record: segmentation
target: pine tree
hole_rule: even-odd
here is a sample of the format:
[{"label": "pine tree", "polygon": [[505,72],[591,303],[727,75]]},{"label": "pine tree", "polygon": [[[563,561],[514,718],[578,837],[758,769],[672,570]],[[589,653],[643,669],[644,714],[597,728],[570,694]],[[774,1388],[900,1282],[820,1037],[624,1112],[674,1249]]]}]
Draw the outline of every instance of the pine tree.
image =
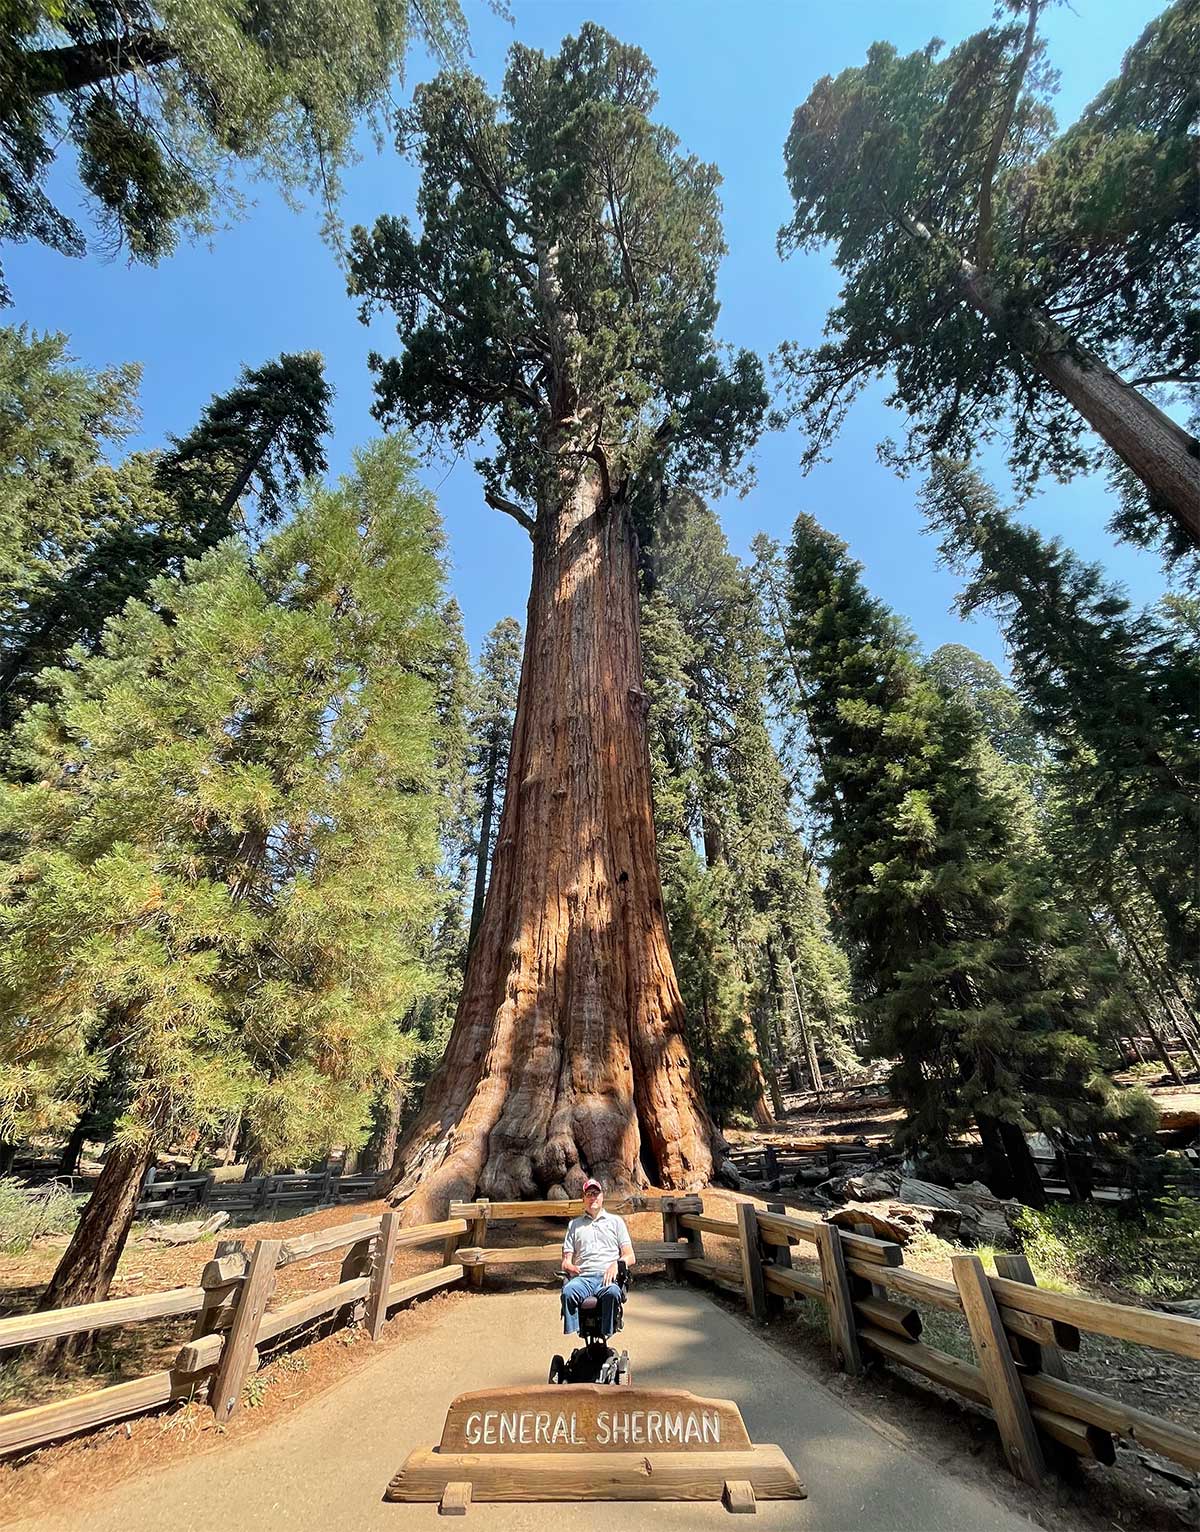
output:
[{"label": "pine tree", "polygon": [[514,618],[504,618],[491,630],[484,643],[480,657],[473,710],[474,758],[471,766],[480,810],[468,943],[473,940],[482,919],[490,864],[494,851],[497,829],[505,798],[509,755],[516,712],[522,648],[521,626]]},{"label": "pine tree", "polygon": [[813,789],[819,805],[836,792],[842,817],[830,826],[830,884],[877,1052],[895,1060],[891,1083],[907,1114],[900,1142],[929,1149],[976,1124],[995,1180],[1013,1183],[1024,1200],[1039,1203],[1043,1193],[1023,1134],[1030,1129],[1074,1133],[1121,1126],[1122,1112],[1140,1120],[1140,1102],[1115,1096],[1100,1075],[1084,1004],[1083,955],[1068,920],[1051,907],[1009,773],[986,743],[978,711],[962,698],[942,693],[923,675],[914,640],[900,622],[867,593],[844,545],[802,514],[789,549],[789,639],[807,695],[811,728],[820,735],[829,778]]},{"label": "pine tree", "polygon": [[[794,995],[781,970],[806,950],[800,989],[827,976],[817,952],[829,934],[816,932],[811,861],[791,819],[788,789],[769,730],[765,707],[764,631],[749,574],[731,554],[716,516],[696,495],[682,493],[671,497],[647,560],[643,614],[643,649],[650,714],[657,835],[672,945],[688,999],[692,1048],[705,1079],[706,1100],[720,1122],[735,1110],[748,1110],[765,1126],[782,1107],[774,1070],[775,1030],[767,1019],[794,1008]],[[822,983],[820,999],[806,993],[815,1026],[809,1039],[844,1032],[845,1006]],[[694,843],[704,846],[703,864],[694,855]]]},{"label": "pine tree", "polygon": [[34,1062],[49,1053],[61,1082],[83,1057],[121,1067],[130,1089],[114,1148],[43,1302],[51,1307],[103,1298],[122,1250],[144,1171],[157,1149],[187,1131],[211,1132],[243,1108],[255,1156],[271,1164],[307,1158],[331,1144],[361,1142],[375,1085],[399,1065],[396,1022],[429,984],[422,953],[431,911],[437,823],[436,699],[427,674],[441,639],[440,531],[432,500],[415,486],[414,463],[398,440],[360,453],[354,475],[332,489],[313,489],[293,522],[270,538],[252,565],[236,539],[218,545],[178,580],[162,579],[108,625],[99,655],[77,654],[21,725],[17,759],[26,777],[0,792],[0,829],[15,852],[3,867],[0,1045],[6,1085],[2,1126]]}]

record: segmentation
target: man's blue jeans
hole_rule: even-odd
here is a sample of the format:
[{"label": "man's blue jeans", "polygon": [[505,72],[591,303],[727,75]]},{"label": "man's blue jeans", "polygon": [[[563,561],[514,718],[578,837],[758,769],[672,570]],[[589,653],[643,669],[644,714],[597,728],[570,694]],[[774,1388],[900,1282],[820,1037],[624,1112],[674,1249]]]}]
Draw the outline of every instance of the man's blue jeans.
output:
[{"label": "man's blue jeans", "polygon": [[615,1282],[604,1286],[602,1274],[588,1276],[581,1275],[568,1278],[562,1289],[562,1312],[565,1335],[577,1335],[580,1329],[579,1306],[586,1297],[597,1296],[599,1301],[599,1317],[602,1331],[606,1337],[614,1333],[616,1315],[621,1299],[621,1290]]}]

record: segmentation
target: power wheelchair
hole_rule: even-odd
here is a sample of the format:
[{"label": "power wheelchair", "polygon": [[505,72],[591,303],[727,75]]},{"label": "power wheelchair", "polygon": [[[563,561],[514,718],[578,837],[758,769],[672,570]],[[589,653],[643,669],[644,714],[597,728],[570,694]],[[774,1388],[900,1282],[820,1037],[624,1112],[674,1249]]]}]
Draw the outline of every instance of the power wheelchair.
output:
[{"label": "power wheelchair", "polygon": [[[611,1337],[602,1331],[599,1299],[593,1295],[580,1304],[580,1338],[584,1343],[573,1351],[568,1360],[558,1353],[552,1358],[548,1380],[550,1384],[590,1383],[628,1385],[632,1379],[628,1351],[617,1352],[607,1344]],[[623,1328],[623,1309],[628,1296],[629,1272],[625,1261],[618,1261],[616,1284],[621,1292],[615,1315],[614,1334]]]}]

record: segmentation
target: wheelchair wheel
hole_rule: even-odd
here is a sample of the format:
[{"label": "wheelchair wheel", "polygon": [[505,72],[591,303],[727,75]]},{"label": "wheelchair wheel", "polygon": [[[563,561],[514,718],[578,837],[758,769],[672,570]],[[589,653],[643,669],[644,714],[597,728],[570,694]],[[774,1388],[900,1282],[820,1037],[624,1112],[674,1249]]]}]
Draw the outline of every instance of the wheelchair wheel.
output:
[{"label": "wheelchair wheel", "polygon": [[562,1355],[556,1354],[552,1359],[549,1370],[548,1383],[553,1384],[558,1384],[564,1381],[566,1365]]},{"label": "wheelchair wheel", "polygon": [[631,1386],[631,1370],[628,1352],[621,1352],[616,1378],[616,1383],[620,1386]]}]

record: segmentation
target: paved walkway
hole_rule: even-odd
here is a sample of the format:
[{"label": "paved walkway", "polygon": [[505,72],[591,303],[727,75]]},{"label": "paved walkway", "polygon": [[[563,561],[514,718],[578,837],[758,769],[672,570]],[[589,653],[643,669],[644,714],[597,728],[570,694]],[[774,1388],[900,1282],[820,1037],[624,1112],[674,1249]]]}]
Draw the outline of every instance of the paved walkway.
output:
[{"label": "paved walkway", "polygon": [[[544,1382],[550,1354],[560,1348],[555,1295],[548,1291],[482,1294],[466,1327],[462,1305],[449,1312],[423,1337],[421,1370],[406,1366],[404,1347],[394,1347],[292,1416],[254,1435],[88,1501],[72,1516],[21,1522],[12,1532],[406,1532],[453,1525],[438,1518],[437,1506],[385,1504],[381,1495],[411,1447],[437,1443],[448,1403],[457,1393],[474,1388]],[[760,1502],[754,1527],[802,1532],[1033,1532],[1033,1523],[1014,1515],[983,1492],[945,1474],[932,1460],[898,1445],[833,1396],[822,1384],[700,1293],[682,1287],[634,1288],[622,1337],[639,1384],[678,1387],[739,1402],[752,1441],[778,1443],[789,1454],[809,1490],[806,1502]],[[467,1525],[496,1532],[581,1532],[724,1527],[728,1514],[719,1503],[480,1505],[470,1508]]]}]

